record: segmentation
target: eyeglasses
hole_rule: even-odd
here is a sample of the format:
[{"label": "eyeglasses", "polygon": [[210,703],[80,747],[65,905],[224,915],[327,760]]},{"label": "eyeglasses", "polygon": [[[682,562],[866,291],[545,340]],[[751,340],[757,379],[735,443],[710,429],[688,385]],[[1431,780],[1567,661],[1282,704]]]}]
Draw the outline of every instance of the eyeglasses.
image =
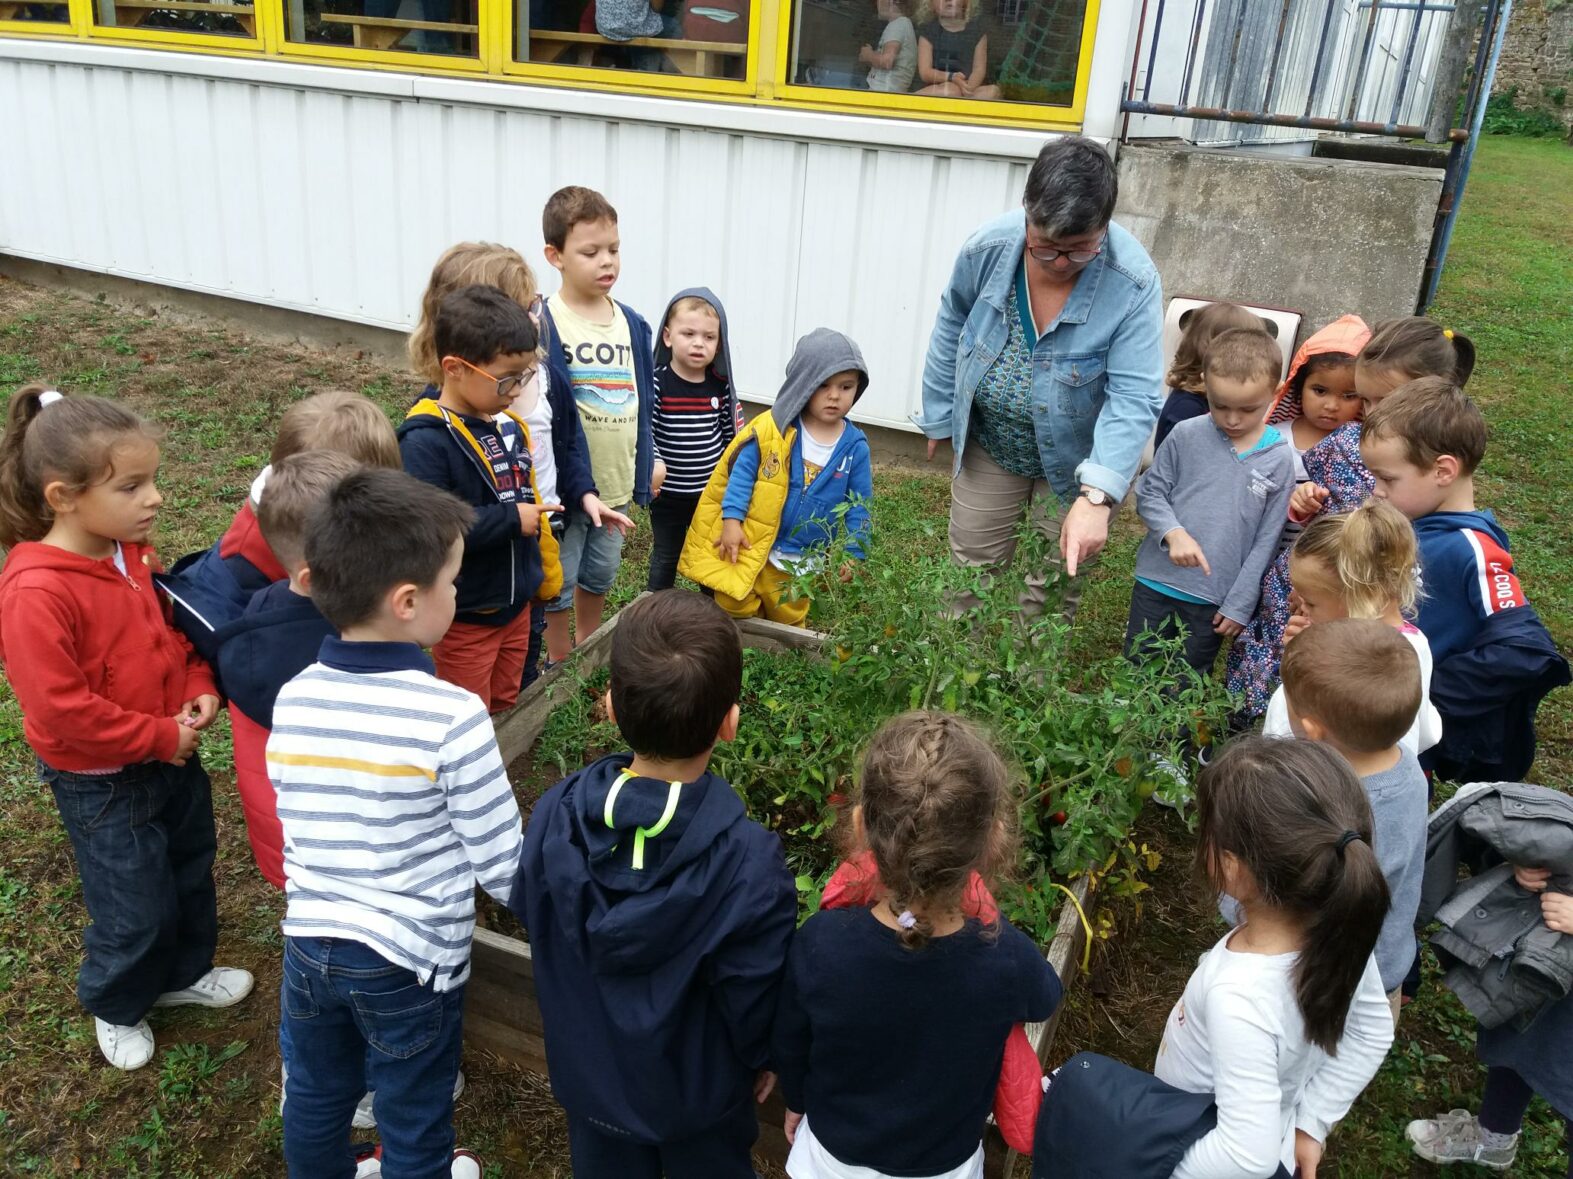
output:
[{"label": "eyeglasses", "polygon": [[538,369],[533,367],[521,373],[497,377],[476,365],[460,357],[451,357],[495,383],[497,397],[501,399],[510,397],[515,390],[529,383],[536,377]]},{"label": "eyeglasses", "polygon": [[1083,264],[1090,262],[1100,255],[1106,238],[1100,238],[1097,248],[1090,250],[1075,250],[1069,251],[1043,247],[1034,248],[1029,245],[1026,251],[1035,261],[1046,265],[1051,264],[1064,256],[1070,263]]}]

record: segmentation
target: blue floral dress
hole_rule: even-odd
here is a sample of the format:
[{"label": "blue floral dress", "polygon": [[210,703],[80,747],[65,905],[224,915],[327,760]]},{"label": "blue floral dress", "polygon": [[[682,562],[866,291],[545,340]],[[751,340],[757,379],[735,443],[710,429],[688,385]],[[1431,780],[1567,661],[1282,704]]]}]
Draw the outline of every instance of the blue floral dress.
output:
[{"label": "blue floral dress", "polygon": [[[1227,661],[1227,687],[1239,700],[1241,712],[1254,718],[1263,714],[1278,683],[1284,631],[1290,616],[1289,550],[1281,551],[1264,576],[1258,609],[1243,633],[1234,640]],[[1351,511],[1367,502],[1375,482],[1359,455],[1360,422],[1345,423],[1302,455],[1308,479],[1330,491],[1318,515]]]}]

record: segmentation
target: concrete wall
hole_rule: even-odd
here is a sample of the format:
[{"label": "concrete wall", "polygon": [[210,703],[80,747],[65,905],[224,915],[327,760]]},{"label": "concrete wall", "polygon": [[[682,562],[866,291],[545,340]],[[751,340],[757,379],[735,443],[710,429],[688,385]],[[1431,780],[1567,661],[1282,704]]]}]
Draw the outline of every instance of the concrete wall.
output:
[{"label": "concrete wall", "polygon": [[1557,114],[1569,130],[1573,132],[1573,101],[1568,96],[1573,87],[1573,5],[1563,0],[1515,0],[1493,87],[1494,93],[1501,93],[1514,88],[1518,90],[1517,105],[1521,108],[1538,107]]},{"label": "concrete wall", "polygon": [[1199,149],[1180,145],[1126,145],[1119,154],[1120,198],[1115,217],[1144,243],[1160,270],[1166,299],[1178,295],[1249,302],[1300,311],[1305,318],[1301,337],[1344,313],[1358,313],[1371,322],[1414,313],[1442,183],[1442,172],[1418,167]]}]

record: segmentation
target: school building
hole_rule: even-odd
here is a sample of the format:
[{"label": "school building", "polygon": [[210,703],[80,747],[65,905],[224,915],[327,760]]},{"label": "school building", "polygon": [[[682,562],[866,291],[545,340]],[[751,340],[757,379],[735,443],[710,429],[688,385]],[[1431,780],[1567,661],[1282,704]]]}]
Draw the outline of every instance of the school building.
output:
[{"label": "school building", "polygon": [[[1249,211],[1245,189],[1299,184],[1286,168],[1331,168],[1316,152],[1328,124],[1408,126],[1425,120],[1451,5],[1366,0],[666,0],[659,12],[640,0],[587,0],[0,0],[0,102],[6,182],[0,186],[0,256],[397,331],[409,328],[432,261],[453,241],[485,238],[518,247],[553,290],[556,278],[541,256],[540,207],[553,189],[572,182],[603,190],[620,212],[624,269],[617,296],[653,316],[677,288],[704,283],[726,300],[743,393],[768,401],[797,336],[825,323],[861,342],[875,377],[857,418],[899,428],[917,405],[925,341],[958,244],[982,221],[1019,203],[1027,167],[1047,135],[1080,131],[1120,150],[1125,197],[1119,214],[1153,249],[1169,293],[1250,299],[1322,315],[1317,300],[1274,289],[1203,289],[1243,248],[1207,243]],[[997,100],[868,89],[860,53],[902,12],[947,43],[981,44]],[[1192,155],[1209,151],[1276,172],[1220,182],[1207,210],[1160,171],[1125,176],[1143,141]],[[1410,167],[1398,235],[1428,236],[1442,174]],[[1279,111],[1276,125],[1173,117],[1174,109]],[[1368,190],[1313,200],[1327,216],[1373,204]],[[1274,215],[1290,233],[1305,217],[1288,193]],[[1393,304],[1413,301],[1414,241]],[[1373,252],[1367,241],[1326,246],[1356,258]]]}]

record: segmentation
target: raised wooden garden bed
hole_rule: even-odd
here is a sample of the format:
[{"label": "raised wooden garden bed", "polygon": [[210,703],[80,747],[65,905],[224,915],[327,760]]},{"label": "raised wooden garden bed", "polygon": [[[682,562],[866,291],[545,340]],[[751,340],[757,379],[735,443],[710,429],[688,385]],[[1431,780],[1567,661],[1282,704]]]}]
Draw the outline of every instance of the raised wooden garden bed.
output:
[{"label": "raised wooden garden bed", "polygon": [[[544,1075],[547,1069],[541,1016],[536,996],[530,947],[524,942],[478,926],[475,933],[465,1015],[466,1043]],[[546,724],[554,703],[547,695],[553,683],[572,670],[585,677],[608,662],[617,619],[615,615],[575,650],[571,663],[545,675],[522,695],[516,707],[495,724],[503,761],[510,765],[530,751]],[[1069,991],[1078,977],[1085,933],[1075,905],[1068,899],[1061,910],[1056,934],[1046,955]],[[825,638],[816,633],[756,619],[738,623],[744,647],[773,651],[819,651]],[[788,1150],[782,1130],[783,1106],[775,1094],[760,1110],[761,1135],[755,1149],[765,1158],[783,1164]],[[991,1176],[1009,1175],[1015,1157],[992,1130],[987,1144],[988,1172]],[[1058,1012],[1045,1023],[1030,1025],[1027,1032],[1042,1061],[1047,1061],[1059,1017]],[[1080,877],[1073,888],[1077,903],[1085,906],[1089,891],[1088,878]]]}]

